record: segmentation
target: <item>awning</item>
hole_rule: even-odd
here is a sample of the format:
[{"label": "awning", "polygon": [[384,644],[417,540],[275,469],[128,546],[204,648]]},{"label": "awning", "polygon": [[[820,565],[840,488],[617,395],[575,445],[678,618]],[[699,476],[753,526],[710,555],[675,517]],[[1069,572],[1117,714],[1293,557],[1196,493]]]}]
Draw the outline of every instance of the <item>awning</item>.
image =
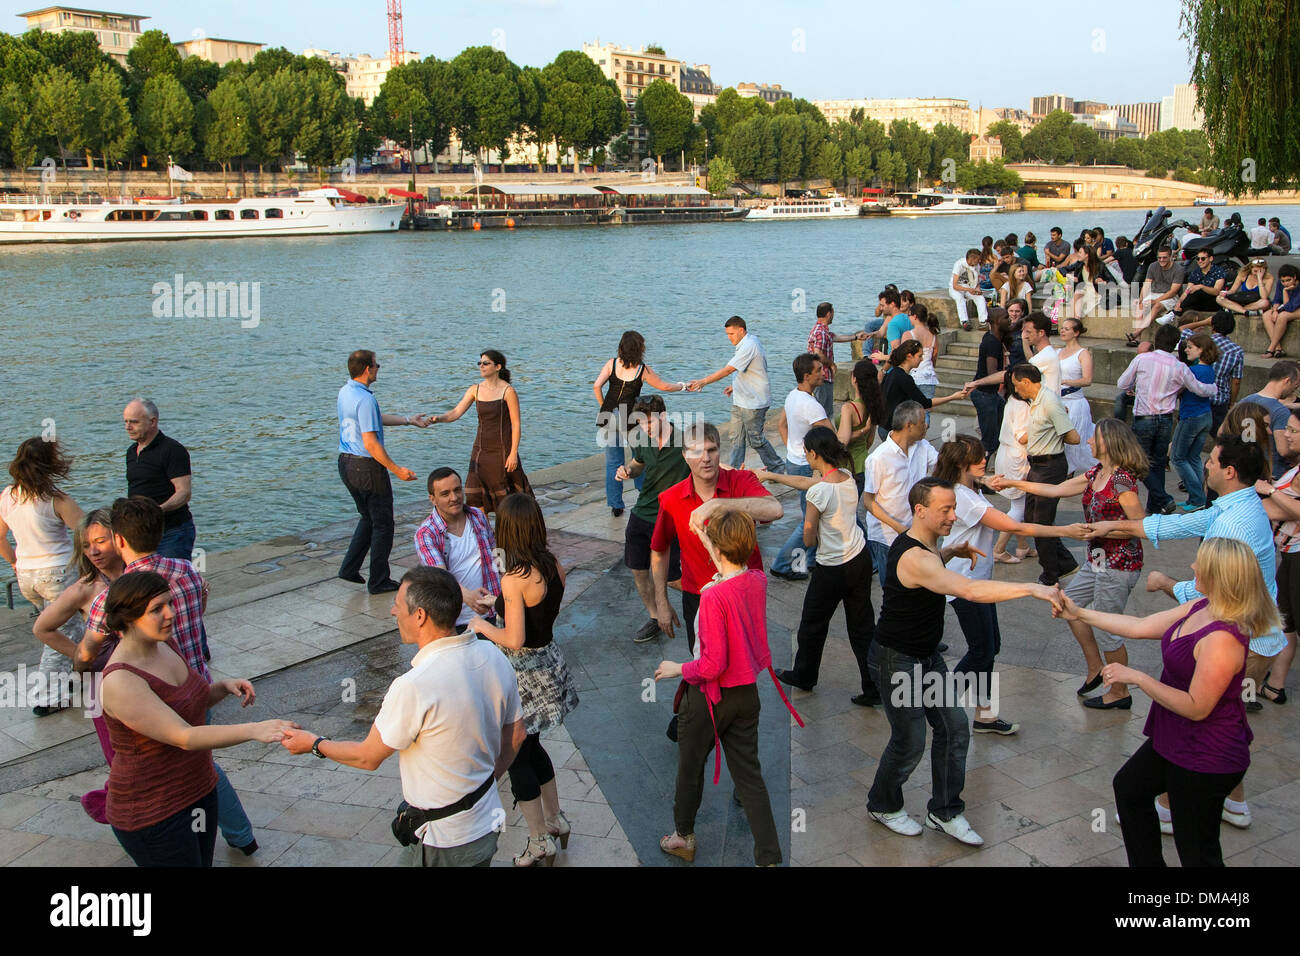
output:
[{"label": "awning", "polygon": [[339,186],[334,186],[335,191],[343,198],[352,203],[366,203],[370,200],[362,194],[349,190]]},{"label": "awning", "polygon": [[421,200],[425,198],[423,194],[406,190],[394,188],[388,188],[387,193],[392,196],[403,199],[408,199]]}]

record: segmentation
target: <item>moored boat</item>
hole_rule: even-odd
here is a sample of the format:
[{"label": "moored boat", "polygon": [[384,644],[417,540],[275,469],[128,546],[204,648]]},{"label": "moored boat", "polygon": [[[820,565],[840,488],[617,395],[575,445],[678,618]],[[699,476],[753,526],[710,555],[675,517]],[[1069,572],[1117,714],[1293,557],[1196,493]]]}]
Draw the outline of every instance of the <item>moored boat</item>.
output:
[{"label": "moored boat", "polygon": [[1193,205],[1199,207],[1214,207],[1227,205],[1227,199],[1219,195],[1205,197],[1198,197],[1194,200]]},{"label": "moored boat", "polygon": [[897,202],[889,211],[892,216],[922,216],[956,214],[976,214],[999,213],[1005,209],[995,196],[974,195],[938,189],[925,189],[912,192],[897,192],[894,197]]},{"label": "moored boat", "polygon": [[858,206],[837,194],[832,194],[826,197],[811,197],[779,199],[751,208],[747,221],[780,221],[800,219],[827,219],[856,217],[859,213]]}]

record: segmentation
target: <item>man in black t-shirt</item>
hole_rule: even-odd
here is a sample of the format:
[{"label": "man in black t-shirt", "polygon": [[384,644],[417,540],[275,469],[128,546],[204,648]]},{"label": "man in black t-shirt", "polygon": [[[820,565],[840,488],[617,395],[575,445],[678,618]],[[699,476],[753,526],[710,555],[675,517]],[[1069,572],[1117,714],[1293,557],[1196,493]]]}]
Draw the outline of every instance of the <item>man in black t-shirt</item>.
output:
[{"label": "man in black t-shirt", "polygon": [[155,501],[164,512],[164,535],[156,551],[160,556],[191,561],[196,532],[188,505],[191,495],[191,470],[189,454],[185,447],[159,430],[157,406],[149,399],[135,399],[126,406],[123,415],[126,432],[134,443],[126,450],[127,497],[143,496]]},{"label": "man in black t-shirt", "polygon": [[944,565],[956,557],[974,559],[983,554],[966,542],[939,550],[938,540],[951,532],[956,521],[956,497],[953,485],[931,476],[916,483],[908,494],[913,517],[911,528],[897,537],[890,548],[880,616],[868,658],[868,672],[880,692],[891,732],[868,796],[867,807],[870,817],[900,835],[919,836],[923,828],[903,809],[902,787],[925,753],[927,723],[933,726],[932,787],[925,826],[947,833],[967,845],[984,844],[964,816],[963,788],[970,729],[964,707],[967,688],[963,681],[954,681],[938,648],[941,642],[947,595],[978,603],[998,603],[1030,595],[1051,603],[1058,590],[1041,584],[972,580]]}]

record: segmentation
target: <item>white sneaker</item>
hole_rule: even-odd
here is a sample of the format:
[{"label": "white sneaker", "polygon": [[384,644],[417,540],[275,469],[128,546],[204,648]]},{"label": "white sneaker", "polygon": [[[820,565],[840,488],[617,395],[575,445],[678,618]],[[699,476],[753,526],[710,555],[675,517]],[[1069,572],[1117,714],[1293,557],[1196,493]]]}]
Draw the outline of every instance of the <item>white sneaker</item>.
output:
[{"label": "white sneaker", "polygon": [[965,844],[973,846],[983,845],[984,841],[972,828],[962,813],[947,821],[938,820],[931,812],[926,819],[926,825],[933,829],[944,832]]},{"label": "white sneaker", "polygon": [[1173,825],[1171,820],[1169,821],[1162,820],[1159,822],[1160,832],[1164,835],[1173,835]]},{"label": "white sneaker", "polygon": [[1236,813],[1225,808],[1222,810],[1221,819],[1233,826],[1242,829],[1248,828],[1251,825],[1252,817],[1248,806],[1243,813]]},{"label": "white sneaker", "polygon": [[903,810],[896,811],[891,813],[885,813],[868,810],[869,816],[874,820],[898,834],[906,836],[919,836],[923,831],[922,826],[913,819]]}]

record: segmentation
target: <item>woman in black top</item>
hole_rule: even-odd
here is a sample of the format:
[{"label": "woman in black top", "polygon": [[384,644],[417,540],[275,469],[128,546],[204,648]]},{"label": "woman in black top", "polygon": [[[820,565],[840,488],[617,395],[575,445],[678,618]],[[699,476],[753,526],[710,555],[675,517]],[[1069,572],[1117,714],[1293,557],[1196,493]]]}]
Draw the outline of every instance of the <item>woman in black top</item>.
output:
[{"label": "woman in black top", "polygon": [[565,574],[547,545],[547,533],[541,510],[532,496],[513,494],[504,499],[497,511],[495,538],[503,559],[502,592],[496,604],[497,615],[504,618],[504,627],[494,627],[476,615],[466,627],[499,645],[514,666],[528,735],[509,770],[512,791],[531,833],[525,853],[513,859],[516,866],[552,865],[556,855],[556,840],[566,848],[571,828],[559,806],[553,766],[540,741],[540,733],[561,724],[565,715],[579,704],[574,682],[551,631],[564,594]]},{"label": "woman in black top", "polygon": [[1005,401],[1000,391],[1011,342],[1010,319],[1006,310],[992,307],[989,311],[988,329],[980,342],[976,371],[971,384],[970,398],[976,410],[982,445],[989,456],[995,454],[998,448]]},{"label": "woman in black top", "polygon": [[[881,381],[881,395],[884,414],[878,430],[881,440],[886,439],[892,426],[893,414],[898,405],[906,401],[914,401],[928,409],[965,397],[967,393],[964,389],[947,396],[932,399],[924,395],[911,376],[911,371],[919,365],[924,353],[923,345],[917,340],[908,340],[903,342],[889,354],[890,367]],[[873,355],[873,360],[884,356],[878,352]]]}]

